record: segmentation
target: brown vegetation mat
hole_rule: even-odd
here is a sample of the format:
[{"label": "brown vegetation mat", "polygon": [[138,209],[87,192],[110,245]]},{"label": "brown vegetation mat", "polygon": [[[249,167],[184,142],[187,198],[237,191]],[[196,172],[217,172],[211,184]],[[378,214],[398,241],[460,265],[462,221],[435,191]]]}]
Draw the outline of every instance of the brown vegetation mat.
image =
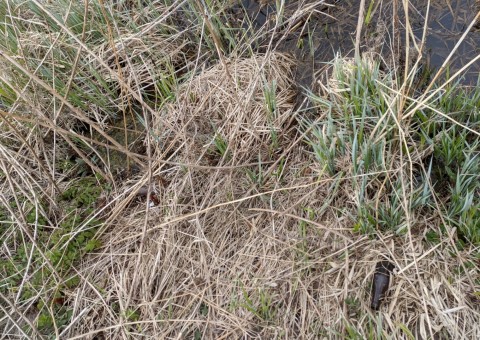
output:
[{"label": "brown vegetation mat", "polygon": [[[424,242],[422,232],[409,232],[404,236],[383,235],[375,239],[351,231],[356,218],[351,176],[330,178],[321,172],[323,166],[315,160],[303,138],[293,126],[295,119],[293,108],[295,94],[292,82],[292,61],[279,53],[231,61],[205,70],[178,89],[175,103],[164,108],[155,119],[151,139],[157,161],[152,163],[152,186],[159,203],[132,200],[127,208],[121,203],[116,209],[116,219],[104,236],[102,252],[89,256],[78,270],[83,277],[82,283],[68,299],[74,307],[75,324],[64,331],[64,335],[85,339],[113,338],[198,338],[215,339],[256,338],[315,338],[332,336],[345,337],[353,326],[364,335],[376,330],[378,324],[394,338],[406,337],[408,328],[424,339],[436,334],[440,336],[480,338],[478,302],[472,290],[475,270],[466,268],[463,276],[454,274],[471,255],[468,249],[454,255],[449,253],[450,237],[433,247]],[[370,286],[375,263],[383,258],[390,258],[397,267],[388,297],[377,314],[370,309]],[[267,106],[269,89],[275,92],[276,102],[273,110]],[[125,183],[125,196],[134,197],[130,183]],[[135,188],[148,184],[147,174]],[[423,221],[427,225],[435,221]]]}]

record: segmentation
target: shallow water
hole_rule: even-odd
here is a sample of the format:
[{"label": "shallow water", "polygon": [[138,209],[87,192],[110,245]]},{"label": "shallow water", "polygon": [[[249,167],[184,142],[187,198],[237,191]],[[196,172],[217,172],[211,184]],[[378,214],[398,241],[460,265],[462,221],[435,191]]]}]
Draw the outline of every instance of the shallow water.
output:
[{"label": "shallow water", "polygon": [[[308,70],[300,70],[299,79],[301,84],[308,87],[309,77],[302,74],[310,75],[324,63],[332,60],[336,53],[343,55],[353,55],[355,32],[358,18],[359,6],[359,0],[341,0],[335,2],[335,6],[329,7],[319,4],[317,10],[324,13],[316,15],[308,21],[307,26],[310,33],[308,38],[304,35],[294,33],[292,39],[286,39],[278,46],[278,50],[291,52],[296,56],[300,64],[309,65]],[[480,0],[437,0],[431,2],[428,18],[427,38],[423,53],[425,62],[433,69],[438,68],[442,65],[472,21],[480,10]],[[450,74],[460,69],[474,58],[480,54],[480,24],[478,21],[454,54],[450,62],[449,70]],[[276,1],[241,0],[242,5],[256,30],[268,24],[269,17],[276,14]],[[375,35],[376,26],[380,19],[391,26],[392,18],[392,1],[376,1],[372,7],[372,22],[364,27],[363,37],[368,45],[368,36]],[[424,23],[426,19],[428,0],[417,0],[409,7],[409,19],[412,25],[414,35],[419,43],[422,36]],[[480,60],[468,68],[464,74],[462,84],[476,84],[480,70]],[[286,1],[285,17],[296,10],[301,3],[310,3],[306,1]],[[400,26],[405,20],[405,15],[401,7],[399,13]],[[300,51],[298,47],[300,38],[306,47]],[[387,31],[386,41],[389,39],[388,34],[392,31],[390,26]],[[384,46],[382,53],[388,53],[388,46]],[[370,4],[370,0],[366,0],[366,12]],[[406,33],[400,32],[403,41]]]},{"label": "shallow water", "polygon": [[[426,54],[430,59],[430,65],[437,68],[442,65],[475,17],[480,10],[480,1],[476,0],[455,0],[451,1],[443,0],[432,1],[428,23],[428,33],[426,41]],[[452,59],[451,70],[455,71],[460,69],[474,58],[480,54],[480,22],[477,22],[456,51]],[[419,1],[416,5],[417,12],[413,12],[414,33],[417,38],[421,38],[423,29],[422,27],[427,11],[427,1]],[[480,60],[470,67],[465,75],[464,83],[473,85],[477,81],[480,70]]]}]

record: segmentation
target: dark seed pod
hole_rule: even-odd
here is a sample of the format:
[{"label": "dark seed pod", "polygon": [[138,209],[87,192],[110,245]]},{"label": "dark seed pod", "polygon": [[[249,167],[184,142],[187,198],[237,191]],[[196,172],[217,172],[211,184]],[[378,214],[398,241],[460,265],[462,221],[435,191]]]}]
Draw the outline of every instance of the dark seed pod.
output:
[{"label": "dark seed pod", "polygon": [[377,263],[373,279],[372,289],[372,293],[371,308],[374,310],[378,310],[387,290],[389,286],[390,278],[391,273],[395,267],[391,262],[387,261],[382,261]]}]

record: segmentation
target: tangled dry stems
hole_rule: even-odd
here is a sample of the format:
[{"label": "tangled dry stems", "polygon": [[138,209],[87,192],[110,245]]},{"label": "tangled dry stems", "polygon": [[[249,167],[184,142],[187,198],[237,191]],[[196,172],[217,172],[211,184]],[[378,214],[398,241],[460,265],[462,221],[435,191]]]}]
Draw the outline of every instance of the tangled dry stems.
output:
[{"label": "tangled dry stems", "polygon": [[[77,268],[81,284],[66,297],[66,303],[73,307],[73,321],[60,335],[67,338],[128,338],[132,337],[167,338],[191,337],[198,333],[207,338],[315,338],[345,333],[347,327],[353,327],[361,334],[370,334],[369,322],[382,324],[383,331],[395,338],[406,337],[398,325],[404,325],[419,337],[426,338],[435,333],[447,334],[453,338],[480,338],[478,304],[477,267],[467,268],[461,276],[456,270],[474,258],[478,250],[472,247],[452,253],[453,233],[436,246],[424,243],[425,232],[439,224],[438,216],[419,216],[414,228],[399,238],[388,233],[375,239],[352,232],[356,210],[354,189],[357,178],[352,174],[350,158],[338,159],[336,166],[349,175],[345,177],[328,177],[295,127],[293,61],[283,54],[266,54],[240,60],[227,60],[228,74],[222,64],[199,72],[192,80],[175,89],[176,100],[155,114],[149,141],[154,148],[152,188],[161,204],[146,208],[147,202],[138,199],[132,191],[149,183],[147,175],[129,180],[110,197],[114,209],[103,237],[104,246],[98,253],[85,257]],[[45,172],[37,168],[24,146],[1,145],[1,170],[10,175],[3,185],[4,197],[13,197],[21,187],[25,197],[33,197],[45,187]],[[158,38],[163,50],[158,55],[127,35],[124,43],[115,45],[121,55],[122,47],[134,53],[116,71],[131,88],[155,82],[155,76],[149,73],[150,62],[180,60],[181,48]],[[369,310],[370,282],[376,260],[391,259],[398,267],[389,296],[378,316]],[[22,130],[38,153],[45,152],[39,137]],[[97,53],[105,63],[114,62],[106,42]],[[266,103],[269,90],[275,93],[275,109],[271,111]],[[326,82],[329,95],[337,95],[338,83]],[[2,139],[17,143],[16,136],[3,131]],[[280,153],[285,159],[281,166],[277,161]],[[125,98],[113,105],[120,109]],[[45,160],[53,158],[46,152]]]},{"label": "tangled dry stems", "polygon": [[[200,169],[156,164],[154,186],[161,203],[145,212],[145,202],[135,202],[117,218],[105,235],[103,252],[89,257],[78,271],[84,275],[83,285],[70,296],[79,319],[65,334],[90,338],[101,334],[108,338],[144,336],[155,338],[175,338],[200,334],[207,338],[271,338],[283,336],[289,338],[326,336],[352,326],[362,334],[368,334],[368,322],[381,323],[384,331],[395,337],[405,336],[398,325],[404,325],[418,336],[425,338],[433,334],[448,334],[455,338],[479,336],[479,314],[475,307],[472,281],[477,269],[470,269],[462,276],[452,272],[474,254],[475,249],[466,249],[452,257],[449,237],[433,248],[424,242],[424,232],[409,230],[406,236],[381,235],[375,240],[351,231],[355,219],[352,198],[352,178],[333,178],[320,173],[316,162],[305,143],[300,143],[287,154],[283,172],[253,184],[245,170],[267,169],[276,156],[268,147],[272,142],[269,130],[275,129],[282,138],[281,147],[285,150],[300,137],[289,130],[288,121],[292,113],[294,92],[290,82],[291,61],[283,55],[274,54],[228,63],[234,82],[227,78],[221,65],[203,72],[179,89],[176,102],[160,113],[156,123],[161,142],[156,145],[157,157],[166,157],[166,145],[172,145],[168,158],[181,163],[202,164],[213,169]],[[382,259],[391,259],[397,268],[389,298],[384,304],[381,315],[374,315],[369,308],[369,289],[375,263]],[[269,113],[265,105],[264,87],[276,78],[278,105],[275,119],[269,120]],[[226,136],[230,157],[210,153],[216,133]],[[260,159],[264,164],[232,169],[221,165],[241,165]],[[428,227],[435,221],[426,219],[417,223]],[[132,310],[136,311],[135,318],[125,316]]]}]

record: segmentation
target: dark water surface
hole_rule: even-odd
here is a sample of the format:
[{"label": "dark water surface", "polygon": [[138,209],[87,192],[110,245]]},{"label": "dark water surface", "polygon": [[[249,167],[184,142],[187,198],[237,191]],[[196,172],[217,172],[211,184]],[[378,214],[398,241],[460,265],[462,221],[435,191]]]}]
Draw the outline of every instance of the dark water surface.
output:
[{"label": "dark water surface", "polygon": [[[426,54],[430,59],[430,65],[437,68],[441,66],[474,19],[477,14],[480,10],[480,1],[476,0],[456,0],[452,1],[442,0],[431,1],[426,44]],[[454,54],[450,66],[452,71],[457,71],[480,54],[480,22],[476,22],[471,30]],[[414,33],[417,38],[421,38],[423,28],[421,27],[425,21],[425,15],[427,11],[427,1],[419,1],[415,8],[419,11],[412,11],[412,20],[414,24]],[[480,60],[471,66],[467,71],[465,75],[464,83],[474,85],[478,79],[480,68]]]},{"label": "dark water surface", "polygon": [[[359,10],[359,0],[332,0],[316,6],[317,12],[306,21],[305,29],[300,33],[296,32],[290,37],[278,44],[278,50],[292,52],[297,58],[300,64],[311,65],[300,71],[299,78],[303,85],[308,86],[312,73],[324,63],[332,60],[336,53],[343,55],[353,55],[356,28]],[[432,69],[439,68],[444,62],[480,10],[480,0],[432,0],[427,19],[428,0],[411,1],[408,15],[415,36],[419,43],[422,36],[424,23],[428,21],[426,45],[423,50],[425,61]],[[392,37],[393,7],[391,0],[380,1],[376,0],[372,6],[372,20],[369,24],[364,26],[363,35],[364,40],[363,49],[367,48],[369,39],[377,33],[378,24],[387,24],[387,31],[383,33],[387,42]],[[480,54],[480,22],[477,22],[454,54],[449,65],[449,71],[451,75]],[[242,0],[241,4],[256,30],[269,23],[269,19],[276,15],[276,1],[260,0]],[[473,85],[477,82],[480,70],[480,60],[467,69],[462,80],[463,84]],[[284,17],[288,20],[289,13],[293,13],[300,6],[306,6],[312,1],[285,1]],[[400,27],[404,27],[405,15],[402,6],[402,1],[398,1],[399,5],[399,17]],[[385,45],[381,55],[388,53],[389,47]],[[366,0],[366,13],[372,0]],[[401,28],[400,35],[404,41],[405,32]]]}]

